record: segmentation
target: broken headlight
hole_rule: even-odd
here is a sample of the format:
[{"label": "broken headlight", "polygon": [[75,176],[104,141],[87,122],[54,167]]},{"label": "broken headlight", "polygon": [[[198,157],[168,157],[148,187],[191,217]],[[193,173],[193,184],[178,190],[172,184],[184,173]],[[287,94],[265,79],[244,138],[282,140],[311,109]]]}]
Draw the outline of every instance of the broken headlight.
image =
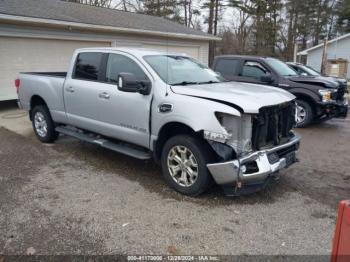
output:
[{"label": "broken headlight", "polygon": [[241,117],[219,112],[216,112],[215,115],[218,121],[223,128],[226,133],[219,133],[208,132],[206,137],[210,140],[215,141],[226,144],[234,148],[237,153],[244,153],[248,152],[252,150],[251,141],[251,133],[252,135],[251,128],[252,128],[251,123],[251,116],[243,114]]},{"label": "broken headlight", "polygon": [[232,136],[232,135],[228,133],[226,134],[214,132],[208,131],[204,131],[204,137],[205,139],[221,143],[226,143]]}]

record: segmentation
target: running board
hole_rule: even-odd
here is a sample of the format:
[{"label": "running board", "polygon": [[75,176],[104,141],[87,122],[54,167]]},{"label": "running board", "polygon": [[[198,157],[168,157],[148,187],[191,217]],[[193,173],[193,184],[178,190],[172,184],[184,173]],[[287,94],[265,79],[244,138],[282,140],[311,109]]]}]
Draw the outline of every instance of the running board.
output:
[{"label": "running board", "polygon": [[99,145],[102,147],[133,157],[138,159],[145,160],[149,159],[151,158],[151,154],[145,150],[135,148],[125,143],[123,143],[113,142],[107,139],[103,138],[96,137],[96,135],[87,134],[82,132],[76,131],[72,129],[63,126],[59,126],[55,128],[56,131],[65,135],[74,137],[80,140]]}]

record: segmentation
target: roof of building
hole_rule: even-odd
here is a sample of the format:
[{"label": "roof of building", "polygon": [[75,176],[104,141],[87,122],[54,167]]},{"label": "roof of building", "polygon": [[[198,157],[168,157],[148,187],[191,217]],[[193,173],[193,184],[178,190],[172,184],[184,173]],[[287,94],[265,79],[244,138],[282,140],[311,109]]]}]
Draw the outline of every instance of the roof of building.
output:
[{"label": "roof of building", "polygon": [[[298,55],[307,55],[308,53],[309,52],[316,49],[320,48],[324,46],[324,43],[322,43],[318,45],[312,47],[299,52],[298,51]],[[348,33],[333,39],[329,41],[328,40],[328,45],[333,43],[344,39],[350,37],[350,33]]]},{"label": "roof of building", "polygon": [[33,21],[46,23],[53,22],[56,24],[61,23],[74,26],[83,25],[96,29],[107,29],[127,32],[135,32],[147,34],[155,34],[172,37],[173,36],[207,40],[218,40],[218,37],[182,25],[164,18],[136,13],[82,4],[57,0],[0,0],[0,19],[8,19],[18,21]]}]

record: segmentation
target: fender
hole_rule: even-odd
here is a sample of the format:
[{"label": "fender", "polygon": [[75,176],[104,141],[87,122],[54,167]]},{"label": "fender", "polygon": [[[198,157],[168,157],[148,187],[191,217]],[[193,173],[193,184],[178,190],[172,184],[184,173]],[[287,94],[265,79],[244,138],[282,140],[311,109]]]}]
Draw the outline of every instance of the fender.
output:
[{"label": "fender", "polygon": [[308,89],[304,88],[291,88],[293,89],[289,89],[288,91],[297,97],[300,96],[306,96],[310,98],[315,102],[320,102],[320,98],[319,95],[312,91]]}]

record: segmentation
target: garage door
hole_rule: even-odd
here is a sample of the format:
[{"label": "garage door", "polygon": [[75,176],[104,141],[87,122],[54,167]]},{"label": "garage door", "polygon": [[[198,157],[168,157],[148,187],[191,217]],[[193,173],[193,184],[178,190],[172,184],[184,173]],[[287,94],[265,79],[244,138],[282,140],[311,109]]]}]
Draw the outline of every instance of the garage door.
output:
[{"label": "garage door", "polygon": [[13,83],[19,72],[38,71],[67,71],[73,51],[78,48],[104,46],[110,46],[110,42],[97,42],[83,41],[61,40],[52,40],[40,39],[22,38],[0,37],[0,101],[4,100],[15,99],[17,98]]},{"label": "garage door", "polygon": [[179,46],[156,45],[152,44],[153,45],[147,44],[143,44],[143,46],[141,47],[153,49],[170,52],[179,53],[183,53],[193,58],[200,60],[199,53],[199,47],[191,46],[183,46],[179,45]]}]

